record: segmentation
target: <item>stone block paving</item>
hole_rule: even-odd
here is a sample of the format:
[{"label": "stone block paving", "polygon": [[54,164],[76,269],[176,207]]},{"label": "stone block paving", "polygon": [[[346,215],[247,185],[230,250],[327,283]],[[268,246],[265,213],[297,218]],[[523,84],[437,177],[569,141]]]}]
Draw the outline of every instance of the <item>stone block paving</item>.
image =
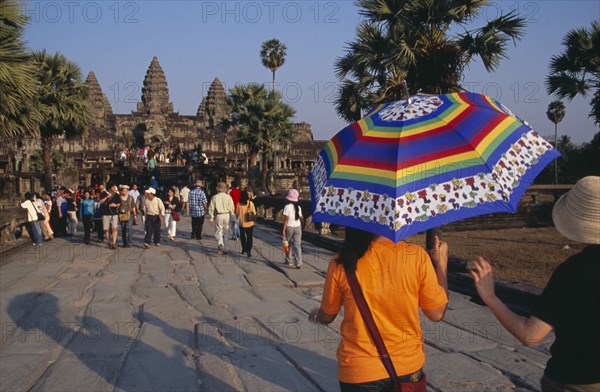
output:
[{"label": "stone block paving", "polygon": [[[85,246],[80,238],[58,239],[36,248],[28,246],[4,257],[0,265],[0,320],[2,335],[0,346],[0,391],[334,391],[338,390],[336,350],[340,340],[339,329],[342,315],[329,326],[314,325],[307,321],[308,312],[319,305],[325,273],[333,254],[307,242],[303,244],[303,268],[299,270],[285,266],[279,236],[273,228],[257,225],[252,258],[240,254],[240,242],[229,241],[229,254],[218,256],[212,228],[207,222],[202,240],[189,240],[190,220],[185,216],[179,223],[176,241],[163,241],[162,247],[141,248],[142,226],[134,226],[134,247],[111,250],[104,244]],[[466,296],[451,292],[450,307],[444,320],[436,324],[423,317],[428,386],[431,391],[537,391],[548,354],[549,339],[539,348],[524,348],[494,320],[489,311]]]}]

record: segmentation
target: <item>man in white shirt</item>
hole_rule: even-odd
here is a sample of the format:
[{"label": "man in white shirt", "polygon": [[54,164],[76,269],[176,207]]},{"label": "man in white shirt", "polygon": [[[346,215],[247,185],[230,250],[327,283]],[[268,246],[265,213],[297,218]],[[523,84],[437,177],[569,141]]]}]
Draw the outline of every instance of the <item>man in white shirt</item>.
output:
[{"label": "man in white shirt", "polygon": [[164,205],[161,199],[155,196],[157,191],[153,188],[149,187],[146,192],[146,199],[144,202],[144,209],[146,216],[145,224],[146,234],[144,240],[144,247],[149,248],[153,236],[154,238],[154,242],[156,246],[160,246],[161,235],[160,231],[161,227],[161,223],[164,219],[165,211]]},{"label": "man in white shirt", "polygon": [[211,224],[215,224],[215,235],[218,245],[218,255],[227,254],[227,232],[229,228],[229,224],[231,217],[235,215],[234,208],[234,204],[232,198],[227,193],[227,184],[221,181],[217,186],[218,193],[212,197],[208,210],[210,221]]},{"label": "man in white shirt", "polygon": [[184,185],[184,186],[180,191],[180,197],[182,205],[182,215],[189,215],[189,203],[188,205],[189,199],[189,195],[191,191],[187,186],[188,185]]}]

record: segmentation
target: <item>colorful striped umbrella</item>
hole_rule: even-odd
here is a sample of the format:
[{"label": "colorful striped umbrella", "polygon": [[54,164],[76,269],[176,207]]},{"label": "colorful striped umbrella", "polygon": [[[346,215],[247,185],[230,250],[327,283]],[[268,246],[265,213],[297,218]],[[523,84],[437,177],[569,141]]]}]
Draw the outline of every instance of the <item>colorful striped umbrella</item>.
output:
[{"label": "colorful striped umbrella", "polygon": [[395,242],[422,231],[473,216],[497,212],[514,212],[522,195],[540,171],[560,153],[502,104],[486,96],[473,93],[454,93],[443,95],[415,95],[411,99],[381,105],[373,109],[362,119],[346,127],[331,139],[320,153],[309,175],[314,222],[327,222],[357,228],[385,236]]}]

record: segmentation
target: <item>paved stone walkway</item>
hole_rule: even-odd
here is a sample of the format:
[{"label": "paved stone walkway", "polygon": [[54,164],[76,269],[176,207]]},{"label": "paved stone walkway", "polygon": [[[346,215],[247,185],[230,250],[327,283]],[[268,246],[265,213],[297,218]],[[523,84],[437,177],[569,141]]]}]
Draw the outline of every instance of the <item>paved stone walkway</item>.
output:
[{"label": "paved stone walkway", "polygon": [[[0,350],[0,391],[338,391],[336,351],[339,340],[339,317],[330,327],[316,326],[307,321],[307,313],[319,304],[326,267],[333,254],[304,242],[304,269],[298,270],[285,268],[279,239],[273,229],[257,226],[253,258],[240,255],[240,242],[231,242],[229,255],[217,256],[211,225],[205,224],[205,237],[201,242],[187,239],[190,228],[189,218],[184,218],[179,224],[180,235],[175,242],[164,241],[161,247],[110,250],[105,246],[84,246],[80,237],[55,240],[39,248],[29,246],[5,257],[0,264],[0,319],[2,334]],[[539,390],[539,380],[548,357],[549,339],[535,349],[523,347],[494,321],[488,310],[460,294],[451,293],[450,309],[441,323],[423,322],[429,388],[433,391],[476,391]],[[134,242],[141,243],[141,226],[135,226]]]}]

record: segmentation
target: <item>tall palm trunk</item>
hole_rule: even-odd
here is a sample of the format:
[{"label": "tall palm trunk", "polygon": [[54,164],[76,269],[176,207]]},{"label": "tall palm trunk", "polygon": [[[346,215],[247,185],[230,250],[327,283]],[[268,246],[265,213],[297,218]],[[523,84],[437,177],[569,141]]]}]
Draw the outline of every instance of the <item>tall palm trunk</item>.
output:
[{"label": "tall palm trunk", "polygon": [[[558,158],[557,158],[554,160],[555,184],[558,184],[558,167],[557,169],[558,162]],[[558,151],[557,136],[557,123],[555,123],[555,143],[555,147]]]},{"label": "tall palm trunk", "polygon": [[51,137],[42,136],[41,140],[42,154],[42,159],[44,174],[44,178],[45,190],[49,191],[53,188],[52,171],[51,153],[53,142]]},{"label": "tall palm trunk", "polygon": [[272,70],[272,91],[275,91],[275,72],[276,71]]},{"label": "tall palm trunk", "polygon": [[267,154],[263,152],[262,157],[262,184],[261,184],[263,188],[267,194],[270,194],[269,190],[267,187],[267,180],[266,182],[267,174]]}]

